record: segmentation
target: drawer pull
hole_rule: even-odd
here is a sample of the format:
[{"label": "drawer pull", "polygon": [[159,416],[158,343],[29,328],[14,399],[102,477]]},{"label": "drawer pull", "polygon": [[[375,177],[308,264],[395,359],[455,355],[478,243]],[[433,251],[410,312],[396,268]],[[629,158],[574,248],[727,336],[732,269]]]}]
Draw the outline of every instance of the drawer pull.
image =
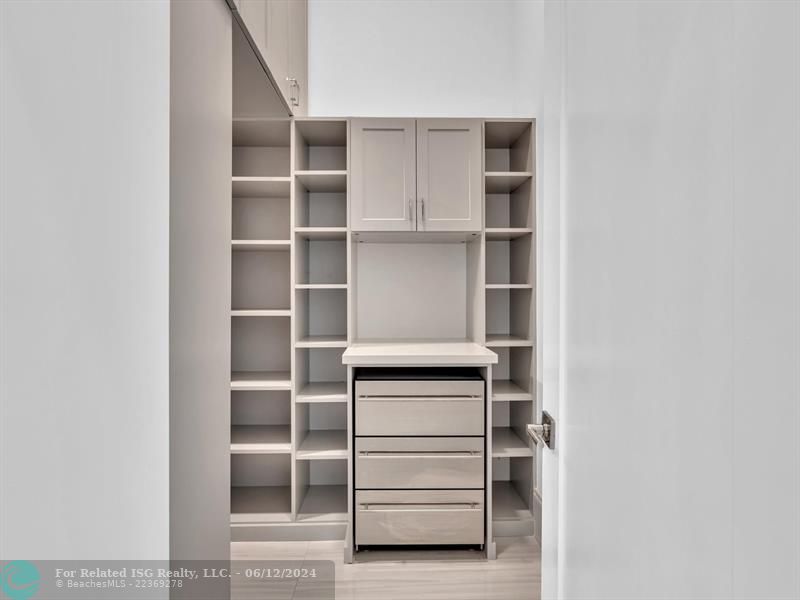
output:
[{"label": "drawer pull", "polygon": [[476,400],[482,399],[482,395],[459,395],[413,396],[401,395],[397,396],[385,395],[376,396],[364,395],[359,395],[357,399],[375,401],[395,401],[399,400],[408,401],[453,401]]},{"label": "drawer pull", "polygon": [[382,451],[371,450],[367,451],[359,451],[359,456],[379,458],[454,458],[478,456],[482,456],[482,451],[432,451],[428,452],[412,451]]},{"label": "drawer pull", "polygon": [[482,507],[476,503],[428,503],[408,504],[386,503],[363,503],[359,505],[361,509],[365,511],[382,512],[395,512],[399,511],[412,512],[418,512],[434,510],[451,511],[458,510],[467,511],[481,510]]}]

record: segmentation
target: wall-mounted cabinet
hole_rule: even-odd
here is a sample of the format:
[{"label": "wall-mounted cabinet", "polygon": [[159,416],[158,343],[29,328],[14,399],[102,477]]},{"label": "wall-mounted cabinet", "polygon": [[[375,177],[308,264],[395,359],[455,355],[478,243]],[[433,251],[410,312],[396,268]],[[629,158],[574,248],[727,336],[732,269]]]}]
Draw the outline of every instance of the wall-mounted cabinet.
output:
[{"label": "wall-mounted cabinet", "polygon": [[482,181],[481,121],[469,119],[425,119],[421,120],[375,119],[353,119],[351,123],[351,173],[352,203],[351,228],[355,231],[444,231],[467,232],[480,231],[482,227],[481,211],[483,194]]},{"label": "wall-mounted cabinet", "polygon": [[227,0],[232,10],[238,14],[270,75],[277,90],[282,96],[293,115],[305,115],[307,111],[307,0]]},{"label": "wall-mounted cabinet", "polygon": [[355,231],[416,231],[416,129],[414,120],[384,119],[352,119],[351,124],[351,228]]}]

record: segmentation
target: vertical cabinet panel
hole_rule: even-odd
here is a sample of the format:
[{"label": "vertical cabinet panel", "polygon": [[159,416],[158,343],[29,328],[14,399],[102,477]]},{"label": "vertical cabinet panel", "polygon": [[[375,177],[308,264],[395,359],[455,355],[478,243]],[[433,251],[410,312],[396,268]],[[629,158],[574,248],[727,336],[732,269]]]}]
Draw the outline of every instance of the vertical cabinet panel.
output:
[{"label": "vertical cabinet panel", "polygon": [[292,78],[297,81],[294,90],[291,89],[291,81],[289,88],[290,93],[289,102],[294,116],[303,116],[307,114],[307,94],[308,90],[307,81],[308,48],[307,35],[307,0],[290,0],[289,5],[289,36],[288,77]]},{"label": "vertical cabinet panel", "polygon": [[482,171],[481,121],[458,119],[426,119],[417,122],[417,166],[418,190],[417,229],[421,231],[481,231]]},{"label": "vertical cabinet panel", "polygon": [[351,123],[351,228],[356,231],[413,231],[416,227],[415,205],[416,201],[415,120],[374,119],[354,119]]}]

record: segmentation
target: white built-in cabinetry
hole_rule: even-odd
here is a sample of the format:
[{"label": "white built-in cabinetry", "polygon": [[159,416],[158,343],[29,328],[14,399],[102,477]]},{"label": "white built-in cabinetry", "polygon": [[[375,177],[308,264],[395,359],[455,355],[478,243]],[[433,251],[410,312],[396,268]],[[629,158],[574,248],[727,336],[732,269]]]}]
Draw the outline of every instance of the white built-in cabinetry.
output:
[{"label": "white built-in cabinetry", "polygon": [[307,530],[312,537],[342,537],[347,514],[346,491],[347,442],[346,437],[346,381],[341,355],[347,344],[347,121],[238,118],[233,123],[232,246],[231,505],[232,539],[264,539],[302,536],[302,528],[292,533],[286,526],[316,525]]},{"label": "white built-in cabinetry", "polygon": [[472,232],[481,230],[482,184],[481,119],[354,119],[351,124],[352,140],[352,203],[351,226],[354,231],[443,231]]},{"label": "white built-in cabinetry", "polygon": [[353,169],[351,180],[351,205],[350,224],[353,231],[416,231],[416,130],[415,121],[410,119],[352,119],[351,124],[351,162]]},{"label": "white built-in cabinetry", "polygon": [[[369,343],[383,338],[391,352],[435,352],[459,345],[469,358],[470,346],[483,352],[489,407],[487,439],[492,485],[487,487],[487,503],[494,536],[532,534],[537,502],[534,489],[535,451],[526,439],[525,426],[535,420],[535,187],[533,179],[535,131],[532,120],[236,118],[233,123],[231,378],[231,518],[233,539],[343,539],[353,510],[348,478],[352,468],[351,382],[341,356],[346,349],[362,348],[361,364],[370,364]],[[447,357],[419,354],[408,365],[444,364]],[[488,350],[497,354],[496,365],[485,359]]]},{"label": "white built-in cabinetry", "polygon": [[263,60],[277,89],[294,115],[305,115],[307,111],[307,0],[228,0],[229,5],[240,18],[246,29],[253,44]]},{"label": "white built-in cabinetry", "polygon": [[496,537],[532,532],[538,503],[535,494],[535,449],[528,440],[524,426],[535,421],[535,348],[536,214],[534,175],[535,125],[531,120],[487,120],[484,125],[485,213],[485,332],[485,345],[498,354],[498,363],[492,370],[493,531]]}]

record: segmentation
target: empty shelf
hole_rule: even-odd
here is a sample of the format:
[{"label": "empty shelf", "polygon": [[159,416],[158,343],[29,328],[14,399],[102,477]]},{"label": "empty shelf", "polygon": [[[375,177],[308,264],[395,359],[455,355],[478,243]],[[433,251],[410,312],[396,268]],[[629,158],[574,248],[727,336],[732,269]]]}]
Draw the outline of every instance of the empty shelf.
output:
[{"label": "empty shelf", "polygon": [[309,170],[307,171],[296,171],[295,175],[298,181],[310,192],[346,192],[347,172],[342,170]]},{"label": "empty shelf", "polygon": [[492,380],[492,399],[495,401],[532,401],[533,397],[532,393],[525,391],[521,386],[510,380]]},{"label": "empty shelf", "polygon": [[291,177],[232,177],[232,197],[270,197],[289,198]]},{"label": "empty shelf", "polygon": [[291,377],[289,371],[239,371],[232,373],[231,380],[231,389],[236,390],[291,390]]},{"label": "empty shelf", "polygon": [[528,443],[521,438],[514,430],[508,427],[495,427],[492,431],[492,458],[513,457],[528,457],[534,454]]},{"label": "empty shelf", "polygon": [[485,172],[485,189],[486,193],[508,193],[513,191],[532,177],[531,172]]},{"label": "empty shelf", "polygon": [[260,486],[258,487],[231,487],[231,523],[252,523],[291,522],[291,486]]},{"label": "empty shelf", "polygon": [[298,521],[315,522],[342,522],[347,520],[347,493],[345,485],[310,485],[307,490],[298,514]]},{"label": "empty shelf", "polygon": [[232,249],[235,251],[289,251],[291,243],[290,240],[232,240]]},{"label": "empty shelf", "polygon": [[308,239],[321,240],[345,240],[347,231],[346,227],[298,227],[294,230],[298,236]]},{"label": "empty shelf", "polygon": [[301,283],[295,285],[296,289],[347,289],[347,283],[317,283],[313,284]]},{"label": "empty shelf", "polygon": [[487,120],[485,123],[485,146],[488,148],[510,148],[524,134],[530,131],[531,125],[530,121],[521,120],[501,121]]},{"label": "empty shelf", "polygon": [[296,342],[296,348],[342,348],[347,347],[346,335],[315,335],[313,336],[307,336],[302,338]]},{"label": "empty shelf", "polygon": [[534,518],[528,505],[509,481],[494,481],[492,487],[493,491],[492,502],[492,517],[493,521],[528,521]]},{"label": "empty shelf", "polygon": [[487,240],[509,240],[531,234],[533,230],[530,228],[486,228],[485,232]]},{"label": "empty shelf", "polygon": [[485,286],[486,289],[532,289],[533,286],[531,284],[517,283],[487,283]]},{"label": "empty shelf", "polygon": [[502,334],[486,334],[486,347],[502,347],[533,346],[533,342],[526,338],[518,336]]},{"label": "empty shelf", "polygon": [[231,311],[231,316],[236,317],[291,317],[291,309],[235,309]]},{"label": "empty shelf", "polygon": [[296,401],[300,403],[347,402],[347,384],[344,382],[315,382],[306,384],[297,394]]},{"label": "empty shelf", "polygon": [[347,440],[346,431],[342,430],[311,430],[306,433],[306,436],[299,445],[296,455],[297,459],[305,460],[310,459],[336,459],[347,458]]},{"label": "empty shelf", "polygon": [[285,454],[291,452],[291,437],[289,425],[232,425],[231,430],[231,453],[236,454]]},{"label": "empty shelf", "polygon": [[302,143],[312,146],[345,146],[347,142],[347,119],[320,119],[314,118],[304,119],[295,119],[295,125],[298,137],[302,138]]},{"label": "empty shelf", "polygon": [[232,124],[232,138],[233,146],[280,147],[290,147],[290,121],[286,119],[235,117]]}]

